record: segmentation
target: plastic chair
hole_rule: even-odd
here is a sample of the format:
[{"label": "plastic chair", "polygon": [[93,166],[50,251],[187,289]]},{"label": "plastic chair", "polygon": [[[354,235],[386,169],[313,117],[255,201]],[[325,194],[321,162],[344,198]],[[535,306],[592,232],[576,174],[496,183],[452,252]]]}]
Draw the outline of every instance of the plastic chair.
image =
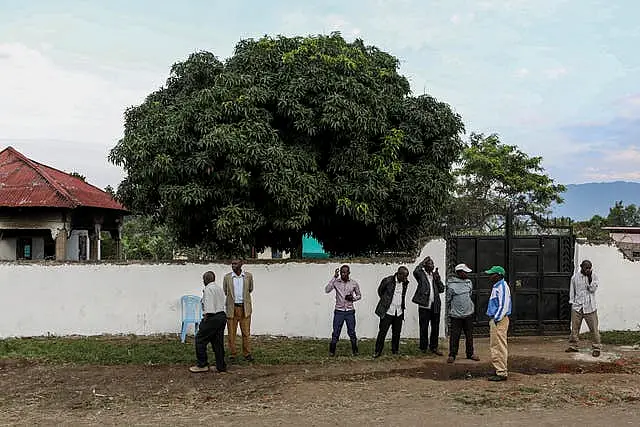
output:
[{"label": "plastic chair", "polygon": [[194,335],[198,330],[199,324],[202,318],[202,304],[200,296],[190,295],[181,296],[182,321],[181,332],[181,342],[185,343],[187,331],[189,324],[194,324]]}]

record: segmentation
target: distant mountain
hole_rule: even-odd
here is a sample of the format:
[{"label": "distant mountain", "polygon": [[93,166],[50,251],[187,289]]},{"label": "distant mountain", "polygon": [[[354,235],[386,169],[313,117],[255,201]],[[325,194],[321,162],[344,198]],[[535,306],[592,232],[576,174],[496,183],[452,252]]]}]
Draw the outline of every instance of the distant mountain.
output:
[{"label": "distant mountain", "polygon": [[567,185],[567,190],[563,195],[565,202],[561,205],[554,207],[553,212],[555,217],[569,217],[575,220],[585,220],[589,219],[594,215],[598,214],[604,217],[608,215],[610,207],[614,206],[616,201],[623,201],[625,205],[633,204],[640,205],[640,183],[619,181],[615,182],[574,184]]}]

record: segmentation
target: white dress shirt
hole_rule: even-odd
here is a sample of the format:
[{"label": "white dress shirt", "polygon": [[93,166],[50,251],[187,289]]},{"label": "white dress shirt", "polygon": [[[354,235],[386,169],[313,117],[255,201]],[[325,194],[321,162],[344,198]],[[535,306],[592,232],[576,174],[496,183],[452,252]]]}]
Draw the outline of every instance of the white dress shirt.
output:
[{"label": "white dress shirt", "polygon": [[572,310],[579,312],[582,310],[583,314],[587,314],[595,312],[597,309],[595,294],[599,284],[599,279],[595,272],[592,272],[592,280],[589,284],[588,277],[582,274],[580,270],[571,277],[570,288],[569,302],[572,306]]},{"label": "white dress shirt", "polygon": [[403,287],[401,283],[396,280],[395,289],[392,300],[391,304],[387,312],[387,314],[395,316],[399,316],[403,314],[402,305],[402,289]]},{"label": "white dress shirt", "polygon": [[215,314],[221,312],[226,312],[225,304],[226,298],[223,290],[214,281],[204,287],[202,301],[203,314]]},{"label": "white dress shirt", "polygon": [[428,272],[426,272],[426,273],[429,283],[430,288],[429,297],[428,309],[432,309],[433,303],[434,303],[435,295],[433,279],[433,274]]},{"label": "white dress shirt", "polygon": [[234,289],[234,304],[243,304],[244,277],[244,271],[239,276],[234,272],[232,272],[232,276]]}]

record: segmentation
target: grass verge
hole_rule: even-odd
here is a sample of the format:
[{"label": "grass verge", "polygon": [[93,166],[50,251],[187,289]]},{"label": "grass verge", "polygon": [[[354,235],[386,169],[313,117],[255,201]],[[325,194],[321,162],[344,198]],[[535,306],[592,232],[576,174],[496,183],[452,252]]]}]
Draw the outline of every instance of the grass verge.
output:
[{"label": "grass verge", "polygon": [[[601,340],[603,344],[614,345],[625,345],[630,346],[640,344],[640,331],[625,330],[627,331],[601,331]],[[591,339],[591,333],[585,333],[580,335],[581,339]]]},{"label": "grass verge", "polygon": [[[0,359],[32,360],[41,362],[110,365],[145,364],[188,364],[196,361],[192,337],[185,344],[173,337],[140,337],[136,336],[108,337],[64,337],[18,338],[0,340]],[[296,364],[334,360],[328,356],[328,340],[275,337],[252,337],[255,348],[252,354],[259,363],[268,365],[281,364]],[[416,356],[420,354],[416,340],[401,340],[401,352],[403,356]],[[359,341],[360,356],[355,359],[370,358],[373,353],[374,340],[364,339]],[[338,345],[336,360],[352,359],[349,340],[341,340]],[[390,353],[388,342],[385,347],[385,353]]]}]

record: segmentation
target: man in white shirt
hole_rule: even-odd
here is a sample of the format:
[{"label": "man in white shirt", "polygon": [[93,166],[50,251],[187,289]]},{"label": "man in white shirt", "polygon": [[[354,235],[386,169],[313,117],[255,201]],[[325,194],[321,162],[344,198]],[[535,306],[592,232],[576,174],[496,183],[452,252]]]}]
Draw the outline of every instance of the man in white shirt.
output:
[{"label": "man in white shirt", "polygon": [[593,337],[592,348],[592,353],[593,357],[600,357],[601,344],[598,323],[597,307],[595,295],[599,285],[599,281],[597,276],[592,269],[592,263],[588,260],[583,260],[580,266],[580,270],[575,273],[571,278],[569,294],[569,302],[571,305],[571,334],[569,340],[569,346],[565,352],[579,352],[578,347],[579,335],[583,319],[585,320],[590,331]]},{"label": "man in white shirt", "polygon": [[194,373],[209,372],[209,367],[207,353],[207,347],[210,342],[215,355],[216,367],[218,372],[226,372],[224,345],[224,332],[226,324],[225,301],[225,295],[223,291],[215,282],[215,274],[208,270],[203,276],[204,287],[202,300],[203,318],[200,323],[198,331],[195,338],[195,348],[197,361],[197,365],[190,367],[190,371]]},{"label": "man in white shirt", "polygon": [[384,346],[384,342],[390,326],[392,330],[392,354],[398,354],[402,323],[404,319],[405,305],[405,299],[408,283],[409,270],[405,266],[401,266],[394,275],[384,278],[378,288],[378,294],[380,299],[375,311],[376,315],[380,317],[379,331],[375,346],[374,358],[378,358],[381,354]]}]

